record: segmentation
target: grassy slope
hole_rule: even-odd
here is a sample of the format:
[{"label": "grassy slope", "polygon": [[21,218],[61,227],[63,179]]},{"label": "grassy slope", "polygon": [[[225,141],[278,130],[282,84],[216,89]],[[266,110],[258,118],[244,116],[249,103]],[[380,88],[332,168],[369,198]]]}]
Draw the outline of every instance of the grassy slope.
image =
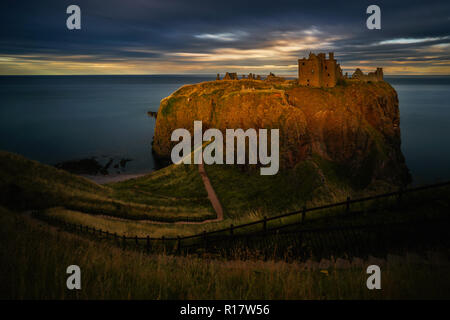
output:
[{"label": "grassy slope", "polygon": [[[121,220],[103,216],[95,216],[67,210],[55,209],[50,210],[45,213],[61,220],[109,231],[109,232],[142,237],[148,235],[155,237],[165,236],[170,237],[189,235],[229,227],[231,223],[235,226],[252,221],[262,219],[265,212],[275,215],[282,212],[280,205],[281,201],[276,202],[276,196],[284,197],[285,195],[277,187],[270,188],[259,198],[264,200],[267,206],[262,208],[258,199],[254,199],[255,195],[250,192],[233,197],[234,193],[223,186],[222,189],[217,188],[221,193],[224,205],[227,210],[225,219],[220,222],[201,224],[155,224]],[[448,215],[450,204],[450,186],[442,188],[422,191],[417,193],[405,194],[402,199],[402,206],[398,208],[397,198],[393,197],[351,205],[352,214],[344,215],[345,208],[341,207],[307,213],[305,227],[310,228],[350,224],[355,225],[373,224],[395,222],[409,222],[424,219],[439,219],[444,218]],[[253,202],[254,205],[259,205],[261,209],[254,211],[250,210],[246,214],[231,216],[229,212],[229,202],[232,208],[246,212],[244,208],[239,206],[245,205],[245,201]],[[269,221],[267,226],[271,228],[290,223],[298,223],[302,217],[297,215]],[[236,182],[245,187],[257,182],[259,178],[251,177],[239,180],[240,175],[231,170],[230,172],[215,172],[227,177],[236,174]],[[235,234],[242,233],[249,233],[261,230],[261,224],[242,229],[235,230]],[[295,196],[301,198],[302,194],[298,192]],[[295,191],[296,184],[291,188]],[[269,209],[270,207],[273,211],[264,211]],[[303,181],[292,178],[296,181]]]},{"label": "grassy slope", "polygon": [[[214,216],[196,166],[171,166],[144,177],[105,186],[100,186],[87,180],[54,168],[2,151],[0,158],[0,203],[16,210],[46,208],[46,214],[67,221],[130,236],[174,237],[178,235],[183,236],[227,227],[260,219],[265,215],[270,216],[301,208],[305,203],[308,207],[345,199],[352,191],[342,191],[338,193],[333,190],[346,190],[340,186],[340,169],[324,163],[320,164],[320,171],[315,161],[303,162],[290,172],[286,172],[273,176],[262,176],[257,172],[242,172],[236,167],[215,165],[206,167],[208,174],[225,210],[225,221],[203,224],[157,224],[134,221],[133,218],[140,217],[170,221],[179,218],[192,220],[203,219]],[[381,209],[381,215],[370,214],[352,218],[350,222],[363,223],[385,221],[383,214],[390,212],[402,219],[409,219],[414,212],[423,215],[422,207],[426,204],[426,208],[431,209],[435,207],[413,194],[411,200],[420,201],[409,208],[409,212]],[[314,225],[332,222],[331,216],[339,215],[342,209],[308,214],[308,221]],[[448,188],[440,192],[440,202],[435,211],[441,213],[448,208],[448,201],[441,200],[448,198]],[[298,220],[299,216],[269,222],[269,227]],[[364,205],[355,209],[365,210],[373,206],[377,207],[380,203]],[[434,191],[422,197],[429,200]],[[319,219],[316,224],[313,219],[327,217],[327,221]]]},{"label": "grassy slope", "polygon": [[276,175],[270,176],[264,176],[259,174],[259,170],[248,172],[239,170],[239,166],[211,165],[206,166],[207,173],[225,209],[226,216],[230,218],[236,218],[247,214],[252,211],[260,213],[260,215],[275,215],[286,210],[292,209],[296,209],[310,202],[315,189],[320,185],[320,178],[311,163],[307,162],[301,162],[294,170],[287,172],[281,172]]},{"label": "grassy slope", "polygon": [[[328,268],[326,274],[319,269],[307,270],[305,264],[265,261],[222,261],[189,257],[149,256],[139,253],[121,250],[103,243],[95,242],[37,225],[34,221],[0,207],[0,292],[0,299],[271,299],[379,299],[418,298],[450,298],[450,280],[447,266],[432,260],[425,264],[412,258],[400,261],[391,259],[382,268],[382,290],[367,290],[365,284],[367,277],[365,269],[369,263],[355,264],[349,269]],[[66,289],[65,282],[67,278],[66,267],[72,264],[80,265],[82,272],[82,291],[70,291]]]},{"label": "grassy slope", "polygon": [[295,171],[274,176],[262,176],[257,172],[248,173],[242,172],[236,167],[220,166],[207,166],[207,171],[225,209],[225,221],[217,223],[201,225],[160,225],[141,223],[130,220],[118,220],[113,217],[130,219],[137,218],[149,218],[158,220],[173,221],[177,218],[192,220],[209,218],[214,216],[202,182],[195,165],[170,166],[147,176],[104,186],[100,186],[85,179],[10,153],[0,152],[0,167],[1,175],[0,188],[4,197],[0,203],[18,210],[42,208],[49,208],[48,213],[74,223],[80,223],[120,234],[134,235],[171,236],[191,234],[225,227],[232,223],[236,225],[260,218],[264,215],[272,215],[309,204],[320,179],[312,163],[301,163]]},{"label": "grassy slope", "polygon": [[66,172],[11,153],[0,151],[0,204],[18,210],[40,209],[56,207],[64,207],[71,210],[94,214],[103,214],[117,217],[133,219],[151,219],[165,221],[186,220],[184,219],[200,220],[216,216],[210,205],[196,166],[171,166],[148,176],[109,186],[100,186],[88,180]]},{"label": "grassy slope", "polygon": [[382,182],[373,183],[371,187],[361,190],[351,188],[352,182],[344,168],[319,157],[313,157],[309,160],[301,162],[294,168],[288,171],[282,171],[273,176],[263,176],[259,174],[259,169],[251,171],[241,171],[238,166],[210,165],[206,167],[208,175],[225,209],[226,216],[230,218],[242,217],[255,212],[261,217],[265,215],[269,217],[291,211],[300,210],[303,206],[312,207],[346,200],[346,196],[358,197],[387,192],[392,187]]}]

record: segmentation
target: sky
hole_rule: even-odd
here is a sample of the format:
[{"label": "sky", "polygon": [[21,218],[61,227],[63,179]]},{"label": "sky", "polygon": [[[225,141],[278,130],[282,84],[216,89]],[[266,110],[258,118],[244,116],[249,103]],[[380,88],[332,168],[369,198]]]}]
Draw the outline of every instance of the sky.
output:
[{"label": "sky", "polygon": [[[335,52],[335,56],[345,72],[352,73],[357,66],[366,72],[382,66],[387,75],[450,75],[450,1],[337,1],[235,0],[218,1],[180,0],[53,0],[26,1],[20,0],[1,0],[0,5],[0,75],[79,74],[212,74],[228,72],[265,74],[297,75],[297,59],[307,56],[311,52]],[[77,4],[81,10],[81,30],[68,30],[66,26],[67,6]],[[369,30],[366,26],[367,6],[377,4],[381,10],[381,30]]]}]

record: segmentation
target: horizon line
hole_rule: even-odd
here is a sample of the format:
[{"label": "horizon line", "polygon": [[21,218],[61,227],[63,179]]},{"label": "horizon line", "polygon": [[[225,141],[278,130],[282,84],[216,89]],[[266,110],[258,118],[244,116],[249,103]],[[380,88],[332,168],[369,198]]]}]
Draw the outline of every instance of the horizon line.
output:
[{"label": "horizon line", "polygon": [[[218,73],[163,73],[147,74],[137,73],[135,74],[132,73],[128,74],[0,74],[0,77],[19,76],[79,76],[184,76],[216,76]],[[443,76],[450,76],[450,74],[384,74],[384,76]],[[278,76],[283,77],[292,77],[297,78],[297,75],[289,74],[278,74]],[[242,73],[246,75],[248,74]]]}]

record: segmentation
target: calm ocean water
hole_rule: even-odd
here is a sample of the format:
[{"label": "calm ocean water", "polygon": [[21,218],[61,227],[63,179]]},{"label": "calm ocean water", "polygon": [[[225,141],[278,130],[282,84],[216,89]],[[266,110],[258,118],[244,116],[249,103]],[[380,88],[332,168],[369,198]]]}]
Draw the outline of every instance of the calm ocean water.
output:
[{"label": "calm ocean water", "polygon": [[183,84],[215,79],[211,77],[191,76],[32,76],[16,77],[0,77],[0,149],[16,152],[32,159],[51,164],[69,160],[96,157],[100,161],[112,157],[118,159],[125,158],[134,159],[125,166],[128,173],[148,172],[153,170],[155,166],[151,151],[151,145],[156,120],[146,115],[148,111],[157,111],[161,99],[168,96]]},{"label": "calm ocean water", "polygon": [[[161,99],[167,96],[183,84],[212,80],[215,76],[179,76],[28,76],[0,77],[0,149],[15,152],[44,163],[53,164],[63,161],[90,157],[107,158],[130,158],[126,171],[130,173],[146,172],[153,170],[155,166],[151,151],[151,143],[156,120],[147,116],[147,111],[157,111]],[[416,183],[423,183],[450,180],[450,77],[385,77],[399,93],[401,119],[402,149],[414,179]]]}]

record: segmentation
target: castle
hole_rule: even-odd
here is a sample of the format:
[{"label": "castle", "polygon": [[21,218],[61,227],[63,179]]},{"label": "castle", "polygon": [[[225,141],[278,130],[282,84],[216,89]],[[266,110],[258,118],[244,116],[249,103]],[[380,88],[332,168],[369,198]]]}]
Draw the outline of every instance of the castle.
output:
[{"label": "castle", "polygon": [[[347,72],[344,76],[341,68],[334,57],[334,52],[329,52],[329,57],[327,60],[325,53],[320,53],[316,54],[310,53],[308,58],[298,59],[298,84],[303,86],[314,87],[319,87],[330,88],[335,87],[340,80],[372,82],[383,81],[383,68],[377,68],[375,72],[369,72],[368,74],[364,74],[358,67],[349,79]],[[284,81],[284,78],[275,76],[272,72],[264,80],[273,82],[280,81]],[[231,73],[227,72],[222,80],[239,80],[237,73]],[[250,73],[247,78],[244,74],[241,79],[256,80],[262,80],[261,76]],[[217,74],[216,80],[220,80],[220,74]]]},{"label": "castle", "polygon": [[352,80],[353,79],[364,81],[383,81],[383,72],[382,68],[377,68],[375,72],[370,72],[366,75],[358,68],[357,68],[352,76]]},{"label": "castle", "polygon": [[334,58],[334,53],[330,52],[329,55],[329,59],[326,59],[325,53],[320,53],[317,55],[310,53],[308,59],[304,58],[298,60],[298,83],[301,85],[315,87],[332,87],[336,86],[338,80],[342,78],[342,71],[340,66]]},{"label": "castle", "polygon": [[[340,66],[334,58],[334,53],[330,51],[328,60],[326,58],[325,53],[314,54],[310,53],[308,58],[298,59],[298,84],[311,87],[335,87],[339,80],[348,78],[348,76],[342,74],[342,70]],[[383,81],[383,72],[382,68],[377,68],[375,72],[371,72],[365,75],[358,67],[350,79],[362,81]]]}]

